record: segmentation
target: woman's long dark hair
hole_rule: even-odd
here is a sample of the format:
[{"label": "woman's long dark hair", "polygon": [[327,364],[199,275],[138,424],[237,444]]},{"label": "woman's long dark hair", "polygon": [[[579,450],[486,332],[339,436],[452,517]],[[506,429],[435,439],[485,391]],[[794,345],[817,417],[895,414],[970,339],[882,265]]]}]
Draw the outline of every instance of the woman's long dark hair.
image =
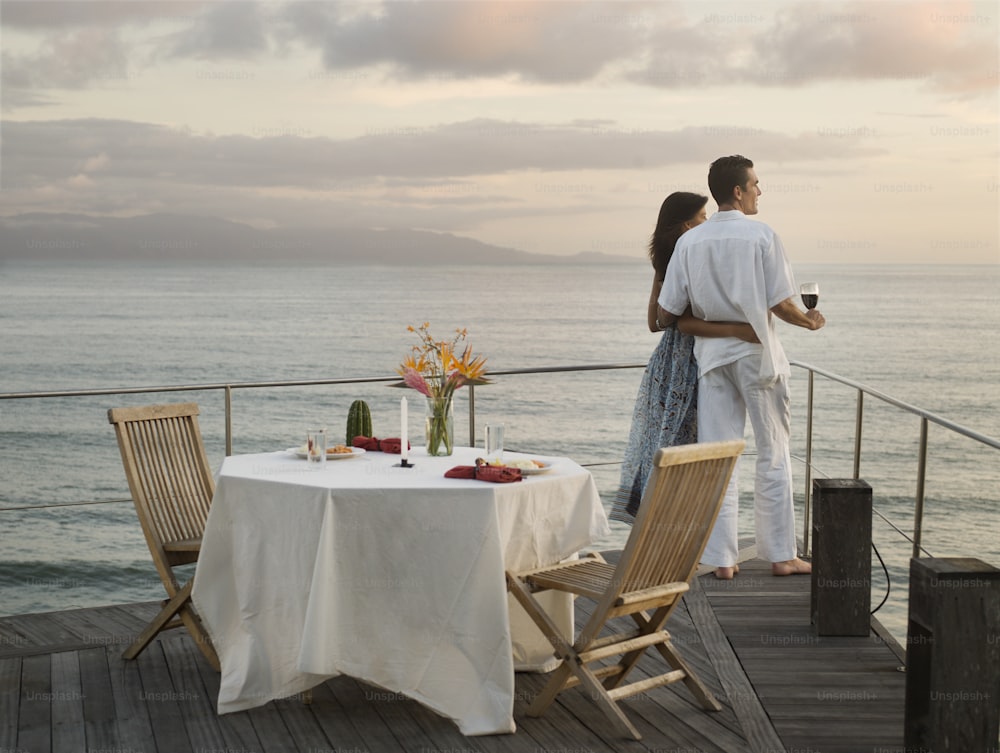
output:
[{"label": "woman's long dark hair", "polygon": [[675,192],[666,197],[661,206],[656,226],[649,245],[649,256],[655,270],[656,277],[661,280],[665,277],[666,269],[677,241],[685,230],[683,223],[691,219],[706,205],[708,197],[688,192]]}]

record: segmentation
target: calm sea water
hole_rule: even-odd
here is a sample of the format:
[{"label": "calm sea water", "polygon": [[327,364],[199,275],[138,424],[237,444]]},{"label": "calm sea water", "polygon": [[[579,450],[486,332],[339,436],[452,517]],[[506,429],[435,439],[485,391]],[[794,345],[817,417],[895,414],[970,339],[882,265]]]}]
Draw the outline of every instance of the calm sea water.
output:
[{"label": "calm sea water", "polygon": [[[416,340],[406,327],[428,320],[440,338],[456,327],[468,328],[470,341],[495,370],[564,365],[645,363],[657,340],[644,326],[651,272],[639,262],[612,266],[382,267],[6,263],[0,267],[0,373],[4,392],[355,377],[388,376]],[[127,498],[127,488],[106,410],[111,406],[190,400],[199,401],[209,458],[217,465],[225,454],[222,392],[75,398],[0,400],[0,508],[0,613],[11,614],[161,598],[161,591],[130,502],[27,510],[13,508]],[[828,327],[816,334],[778,325],[789,357],[864,383],[986,435],[1000,438],[1000,267],[797,266],[797,280],[819,280]],[[607,506],[614,495],[641,369],[501,377],[476,392],[477,421],[503,420],[508,447],[571,456],[582,463],[605,463],[592,469]],[[936,556],[977,556],[1000,565],[1000,455],[931,426],[924,545]],[[399,391],[378,383],[349,386],[238,390],[234,396],[234,452],[278,450],[299,442],[306,426],[321,423],[340,431],[350,402],[359,397],[371,403],[377,435],[397,435]],[[907,532],[912,526],[920,419],[866,399],[862,477],[873,486],[877,510]],[[815,476],[851,477],[854,390],[819,378],[816,383]],[[893,594],[878,615],[900,636],[904,635],[905,583],[910,545],[876,517],[875,541],[889,569]],[[806,373],[795,368],[792,381],[795,454],[804,458]],[[878,563],[872,601],[879,603],[887,588]],[[466,440],[467,403],[462,395],[457,403],[458,423]],[[628,530],[616,523],[607,547],[621,546]],[[749,493],[753,462],[745,462],[741,486]],[[743,515],[744,531],[752,533],[752,516]]]}]

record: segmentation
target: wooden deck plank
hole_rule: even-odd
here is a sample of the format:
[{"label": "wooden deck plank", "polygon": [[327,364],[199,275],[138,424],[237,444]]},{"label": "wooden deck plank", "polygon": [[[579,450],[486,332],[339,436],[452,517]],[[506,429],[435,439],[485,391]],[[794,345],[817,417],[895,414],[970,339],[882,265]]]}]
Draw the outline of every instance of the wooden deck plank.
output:
[{"label": "wooden deck plank", "polygon": [[78,609],[65,612],[55,612],[49,614],[50,619],[64,628],[68,634],[74,636],[72,642],[67,640],[64,645],[68,646],[74,643],[72,650],[90,648],[101,644],[114,634],[109,623],[103,619],[102,610],[100,608],[92,610]]},{"label": "wooden deck plank", "polygon": [[285,753],[293,749],[290,747],[291,739],[290,734],[279,712],[274,703],[270,703],[264,706],[254,709],[248,713],[259,742],[259,750],[265,753]]},{"label": "wooden deck plank", "polygon": [[361,732],[357,729],[353,717],[339,702],[330,688],[330,682],[339,681],[338,679],[319,685],[313,689],[313,703],[315,716],[326,737],[335,750],[366,750],[366,742]]},{"label": "wooden deck plank", "polygon": [[290,698],[278,700],[274,704],[284,724],[288,731],[295,750],[326,750],[331,748],[331,744],[318,720],[316,715],[317,709],[313,708],[315,701],[311,704],[305,702],[304,695],[298,695]]},{"label": "wooden deck plank", "polygon": [[[122,651],[141,630],[156,611],[154,602],[140,604],[78,609],[0,618],[0,658],[8,656],[28,656],[36,654],[88,649],[98,645],[120,645]],[[125,618],[130,609],[134,610],[130,618]]]},{"label": "wooden deck plank", "polygon": [[[691,620],[686,604],[682,602],[667,625],[677,648],[724,708],[719,712],[706,712],[697,705],[687,688],[680,682],[647,696],[656,703],[653,708],[644,707],[641,712],[653,722],[667,713],[679,720],[676,726],[691,726],[695,736],[686,744],[693,749],[707,744],[709,750],[728,751],[750,751],[742,729],[708,655],[707,650]],[[658,675],[663,671],[662,658],[650,651],[640,662],[635,671],[636,679]],[[581,597],[576,600],[577,621],[588,619],[594,605],[591,600]],[[666,743],[655,747],[666,750],[672,748],[683,749],[675,743]],[[624,704],[626,709],[635,704],[635,699],[625,699]]]},{"label": "wooden deck plank", "polygon": [[779,736],[737,658],[712,608],[705,590],[702,586],[703,579],[693,579],[689,591],[684,598],[701,635],[721,681],[742,728],[754,753],[776,753],[785,749]]},{"label": "wooden deck plank", "polygon": [[[400,742],[400,750],[416,752],[434,750],[430,739],[422,727],[418,725],[407,709],[411,706],[416,706],[416,702],[400,694],[391,692],[358,681],[366,699],[374,700],[373,706],[385,726],[391,729]],[[475,738],[471,738],[471,744],[475,744]]]},{"label": "wooden deck plank", "polygon": [[[592,708],[581,715],[573,712],[574,698],[586,698],[586,694],[570,692],[558,698],[541,717],[533,718],[525,715],[526,708],[515,714],[515,719],[519,729],[528,734],[534,742],[533,749],[540,751],[554,751],[567,747],[567,740],[572,740],[574,748],[591,751],[606,751],[610,753],[626,753],[647,749],[644,745],[626,738],[619,737],[604,713],[591,703]],[[521,686],[525,687],[526,697],[533,700],[547,680],[547,675],[528,673],[520,676]]]},{"label": "wooden deck plank", "polygon": [[[622,705],[626,713],[643,735],[641,743],[619,737],[601,709],[581,689],[570,690],[559,695],[555,703],[569,709],[579,723],[593,726],[603,742],[602,750],[702,750],[722,752],[737,751],[743,753],[749,749],[741,732],[733,732],[721,723],[727,716],[738,731],[734,713],[726,704],[725,695],[720,695],[723,705],[723,712],[707,712],[695,703],[687,688],[679,683],[623,700]],[[695,639],[686,639],[686,643],[692,644],[685,653],[686,658],[693,659],[695,647],[704,649],[682,607],[676,611],[671,623],[674,637],[687,631],[695,633]],[[660,674],[663,670],[662,661],[658,654],[649,652],[634,669],[635,680]],[[576,600],[576,617],[578,625],[588,619],[594,605],[591,600],[581,597]],[[707,685],[719,684],[706,656],[703,660],[709,674]],[[534,692],[523,693],[526,703],[534,698]],[[628,629],[630,624],[623,618],[619,629]],[[524,729],[524,721],[518,716],[519,728]],[[544,681],[543,676],[537,680],[539,690]],[[665,724],[664,719],[671,719],[670,724]]]},{"label": "wooden deck plank", "polygon": [[138,662],[123,660],[117,647],[105,646],[109,668],[109,676],[114,705],[117,734],[117,749],[124,751],[138,751],[147,749],[154,736],[146,703],[143,697],[143,691]]},{"label": "wooden deck plank", "polygon": [[382,718],[375,707],[379,696],[365,696],[364,686],[353,678],[341,676],[327,682],[326,684],[343,710],[351,717],[364,742],[364,749],[373,751],[380,750],[400,750],[401,742],[392,730],[384,725]]},{"label": "wooden deck plank", "polygon": [[[161,634],[135,661],[121,660],[121,650],[156,610],[155,602],[0,619],[0,750],[72,749],[82,707],[87,749],[109,749],[163,753],[192,750],[308,752],[326,750],[503,753],[573,750],[632,753],[671,751],[726,753],[795,750],[817,753],[901,753],[905,681],[898,652],[879,638],[828,638],[815,636],[809,623],[809,578],[772,578],[765,563],[746,562],[734,582],[700,578],[667,625],[679,650],[724,706],[720,713],[704,712],[680,683],[622,701],[627,714],[645,736],[640,742],[620,738],[596,704],[583,691],[564,692],[540,719],[528,718],[524,712],[547,676],[519,673],[516,678],[515,715],[517,734],[464,738],[452,722],[417,704],[342,676],[316,687],[312,706],[297,697],[270,703],[256,709],[219,716],[215,710],[220,680],[183,630]],[[636,666],[637,679],[657,672],[661,657],[651,653]],[[758,739],[768,723],[778,738],[769,748]],[[577,601],[578,624],[590,614],[586,599]]]},{"label": "wooden deck plank", "polygon": [[[226,744],[221,750],[230,751],[257,751],[263,748],[249,715],[245,712],[217,715],[219,730]],[[213,669],[205,660],[196,661],[194,665],[206,692],[206,698],[211,712],[217,714],[217,701],[220,688],[220,674]],[[196,649],[192,643],[192,651]]]},{"label": "wooden deck plank", "polygon": [[212,701],[205,688],[197,668],[197,663],[207,661],[192,641],[178,631],[171,635],[162,641],[165,658],[170,669],[172,684],[171,696],[182,710],[182,715],[188,736],[193,741],[197,741],[195,747],[212,750],[224,750],[226,743]]},{"label": "wooden deck plank", "polygon": [[741,563],[741,573],[732,581],[724,582],[708,577],[701,580],[709,605],[747,676],[751,678],[756,695],[786,747],[792,749],[867,751],[901,748],[905,676],[898,671],[899,661],[893,650],[875,633],[866,638],[817,637],[810,623],[810,579],[799,577],[774,578],[767,563],[756,561]]},{"label": "wooden deck plank", "polygon": [[10,618],[0,618],[0,657],[14,656],[16,651],[24,648],[28,643],[28,639],[16,629],[11,623],[7,622]]},{"label": "wooden deck plank", "polygon": [[20,706],[21,686],[21,670],[22,660],[18,657],[0,658],[0,749],[4,750],[13,751],[16,747]]},{"label": "wooden deck plank", "polygon": [[115,631],[116,635],[132,637],[137,636],[156,615],[160,607],[159,602],[143,602],[135,605],[133,610],[124,605],[112,605],[101,608],[109,623],[115,623],[119,628]]},{"label": "wooden deck plank", "polygon": [[654,695],[649,699],[656,704],[647,710],[637,704],[636,711],[642,714],[654,725],[667,714],[676,719],[676,723],[671,726],[671,730],[686,728],[691,730],[689,736],[692,741],[711,750],[728,753],[748,753],[752,750],[732,708],[725,706],[721,712],[706,711],[696,704],[690,696],[686,688],[679,684],[669,688],[667,693]]},{"label": "wooden deck plank", "polygon": [[181,710],[173,695],[174,690],[161,640],[155,640],[135,660],[138,664],[142,685],[141,698],[145,703],[149,713],[153,736],[157,750],[179,753],[190,753],[196,744],[188,738]]},{"label": "wooden deck plank", "polygon": [[23,639],[14,646],[4,646],[4,654],[25,656],[34,653],[52,652],[56,650],[71,650],[81,647],[81,642],[77,636],[46,614],[25,615],[3,618],[6,626]]},{"label": "wooden deck plank", "polygon": [[51,749],[51,702],[52,696],[51,673],[51,655],[39,655],[24,658],[22,662],[21,686],[22,694],[20,702],[18,734],[16,748],[28,751],[46,751]]},{"label": "wooden deck plank", "polygon": [[81,682],[81,670],[78,652],[67,652],[52,655],[51,668],[52,687],[51,718],[51,750],[55,753],[76,753],[87,748],[84,721],[83,703],[85,698]]},{"label": "wooden deck plank", "polygon": [[117,730],[114,702],[108,664],[107,653],[103,647],[98,647],[79,652],[79,659],[83,700],[84,724],[86,732],[88,750],[108,750],[116,748]]},{"label": "wooden deck plank", "polygon": [[[408,710],[416,723],[421,727],[434,746],[427,752],[434,751],[483,751],[483,753],[518,753],[524,749],[511,747],[511,743],[515,736],[501,735],[465,738],[454,724],[420,704],[414,704]],[[528,735],[520,730],[521,734]]]},{"label": "wooden deck plank", "polygon": [[[669,690],[662,688],[657,692],[635,695],[619,703],[642,736],[641,744],[621,738],[611,725],[604,713],[586,693],[569,691],[561,695],[558,702],[573,710],[577,720],[602,719],[600,726],[590,722],[605,742],[601,750],[668,750],[701,751],[716,753],[749,753],[743,738],[733,740],[719,738],[727,732],[724,727],[706,719],[704,724],[698,723],[704,715],[715,716],[714,712],[707,712],[682,700]],[[671,714],[670,703],[686,707],[680,715]],[[664,719],[672,719],[671,724],[664,724]],[[642,679],[638,673],[633,679]]]},{"label": "wooden deck plank", "polygon": [[[306,702],[306,694],[300,694],[273,702],[295,744],[295,749],[311,751],[332,750],[363,750],[363,740],[331,690],[327,682],[313,689],[311,702]],[[336,678],[329,682],[359,683],[351,678]],[[386,727],[397,729],[399,725],[387,721]],[[406,701],[414,707],[420,707],[416,702]],[[446,721],[434,715],[443,726]],[[407,719],[402,724],[412,726]],[[418,735],[413,739],[420,739],[423,735]],[[424,750],[433,750],[429,746]]]}]

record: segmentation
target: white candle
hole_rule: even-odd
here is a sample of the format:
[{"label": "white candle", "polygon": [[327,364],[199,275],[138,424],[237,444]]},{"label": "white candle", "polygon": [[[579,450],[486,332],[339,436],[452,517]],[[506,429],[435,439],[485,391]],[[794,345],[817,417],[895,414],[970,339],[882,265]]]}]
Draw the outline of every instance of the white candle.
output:
[{"label": "white candle", "polygon": [[407,436],[408,428],[408,406],[407,399],[405,396],[401,398],[401,456],[402,461],[407,461],[408,457],[408,440]]}]

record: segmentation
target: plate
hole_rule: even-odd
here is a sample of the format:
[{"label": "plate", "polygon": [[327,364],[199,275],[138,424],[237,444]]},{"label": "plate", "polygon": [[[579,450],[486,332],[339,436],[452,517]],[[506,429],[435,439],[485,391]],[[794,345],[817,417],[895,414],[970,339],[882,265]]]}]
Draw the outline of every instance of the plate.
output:
[{"label": "plate", "polygon": [[[337,460],[355,457],[363,454],[366,452],[364,448],[353,447],[349,453],[332,453],[328,448],[327,455],[327,460]],[[289,448],[285,451],[293,454],[302,459],[307,459],[307,450],[303,447]]]},{"label": "plate", "polygon": [[[531,475],[535,475],[548,472],[552,467],[552,463],[545,462],[540,467],[524,468],[518,468],[521,472],[522,476]],[[517,466],[507,466],[505,467],[517,468]]]}]

